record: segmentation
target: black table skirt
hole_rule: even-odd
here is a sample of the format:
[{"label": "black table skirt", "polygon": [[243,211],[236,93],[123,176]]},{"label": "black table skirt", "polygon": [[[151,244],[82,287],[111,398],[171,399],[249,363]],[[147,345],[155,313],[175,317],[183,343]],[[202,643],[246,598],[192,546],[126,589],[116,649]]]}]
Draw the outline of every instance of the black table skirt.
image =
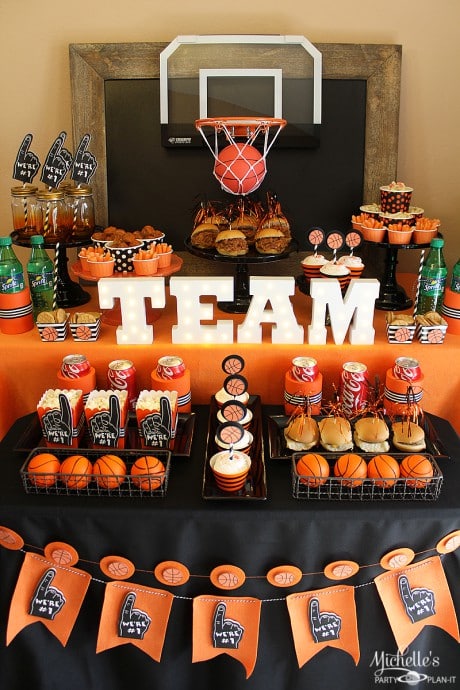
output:
[{"label": "black table skirt", "polygon": [[[24,554],[0,549],[0,689],[9,690],[65,688],[69,690],[166,689],[228,688],[327,689],[336,686],[368,689],[378,682],[376,661],[384,654],[396,654],[396,644],[372,579],[382,572],[379,566],[363,569],[347,583],[355,586],[361,658],[357,668],[349,654],[327,647],[302,668],[298,669],[285,599],[289,593],[329,586],[330,582],[323,575],[305,576],[294,589],[273,588],[264,578],[254,579],[277,565],[293,564],[304,573],[319,572],[330,561],[347,558],[362,564],[378,563],[384,553],[405,545],[417,552],[432,548],[443,535],[460,528],[460,440],[450,425],[437,417],[432,418],[451,459],[438,461],[445,480],[438,501],[332,502],[295,500],[292,495],[289,461],[266,459],[268,496],[266,501],[204,501],[201,496],[208,416],[207,406],[196,407],[196,428],[191,457],[173,458],[167,496],[161,499],[52,496],[26,495],[18,473],[26,455],[14,449],[30,417],[19,419],[0,445],[0,524],[19,532],[27,544],[40,549],[52,541],[66,541],[76,548],[82,560],[76,565],[94,576],[71,636],[65,649],[40,623],[27,627],[5,648],[5,635],[9,606]],[[96,565],[104,555],[117,554],[133,561],[139,571],[131,579],[141,585],[163,588],[151,574],[156,564],[167,559],[183,562],[193,575],[207,576],[215,566],[231,562],[244,570],[248,578],[242,588],[224,594],[256,597],[263,600],[257,661],[254,672],[246,681],[243,666],[226,655],[192,665],[192,598],[200,594],[219,594],[208,579],[192,577],[185,585],[171,589],[174,599],[161,662],[157,663],[129,644],[96,655],[97,632],[106,579]],[[412,668],[434,677],[460,675],[460,646],[446,632],[428,625],[407,650],[416,654]],[[443,563],[458,615],[460,611],[460,553],[443,556]],[[422,670],[416,662],[426,655],[439,659],[438,666]],[[276,410],[267,408],[264,414],[273,414]]]}]

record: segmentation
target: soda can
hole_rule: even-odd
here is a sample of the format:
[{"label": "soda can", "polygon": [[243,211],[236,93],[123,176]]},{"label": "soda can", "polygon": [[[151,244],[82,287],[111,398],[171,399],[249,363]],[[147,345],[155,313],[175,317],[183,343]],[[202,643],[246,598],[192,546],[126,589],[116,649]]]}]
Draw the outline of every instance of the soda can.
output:
[{"label": "soda can", "polygon": [[164,380],[169,380],[181,377],[184,373],[186,368],[182,359],[177,356],[164,356],[159,359],[157,365],[157,375]]},{"label": "soda can", "polygon": [[395,360],[393,368],[393,373],[395,378],[409,382],[419,380],[422,375],[421,368],[417,359],[408,357],[400,357]]},{"label": "soda can", "polygon": [[366,406],[368,398],[369,387],[367,377],[367,366],[359,362],[347,362],[343,364],[339,388],[339,399],[341,403],[343,412],[346,417],[351,417]]},{"label": "soda can", "polygon": [[319,371],[316,359],[309,357],[295,357],[292,361],[292,373],[294,378],[299,381],[306,382],[312,382],[317,378]]},{"label": "soda can", "polygon": [[79,354],[72,354],[64,357],[61,366],[61,373],[65,378],[76,379],[86,375],[90,370],[90,364],[85,355]]},{"label": "soda can", "polygon": [[130,410],[134,412],[138,393],[136,379],[136,370],[132,361],[123,359],[121,360],[115,360],[109,363],[107,377],[109,387],[114,390],[126,390]]}]

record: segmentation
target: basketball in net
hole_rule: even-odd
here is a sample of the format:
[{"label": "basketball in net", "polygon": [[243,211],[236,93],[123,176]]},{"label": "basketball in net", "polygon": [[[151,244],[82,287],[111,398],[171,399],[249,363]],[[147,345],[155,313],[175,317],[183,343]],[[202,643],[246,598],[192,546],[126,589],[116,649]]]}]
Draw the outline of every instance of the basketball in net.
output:
[{"label": "basketball in net", "polygon": [[258,188],[264,179],[266,172],[265,158],[256,148],[250,145],[241,143],[234,143],[222,149],[215,160],[214,170],[214,174],[221,184],[222,188],[229,193],[236,194],[245,195],[250,193]]}]

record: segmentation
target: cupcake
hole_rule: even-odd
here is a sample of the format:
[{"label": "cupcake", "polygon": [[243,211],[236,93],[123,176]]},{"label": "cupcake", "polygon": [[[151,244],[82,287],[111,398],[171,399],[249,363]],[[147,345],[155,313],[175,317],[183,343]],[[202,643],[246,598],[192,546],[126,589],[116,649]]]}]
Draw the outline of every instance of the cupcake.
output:
[{"label": "cupcake", "polygon": [[332,262],[327,262],[320,270],[320,275],[324,278],[336,278],[339,282],[342,290],[347,286],[350,279],[350,271],[348,267],[341,264],[336,263]]},{"label": "cupcake", "polygon": [[346,266],[350,272],[350,279],[355,278],[359,278],[364,270],[364,265],[361,258],[357,256],[353,255],[347,255],[339,258],[336,264]]},{"label": "cupcake", "polygon": [[304,275],[307,279],[315,278],[316,277],[320,277],[319,275],[321,267],[327,263],[327,259],[323,255],[319,254],[314,254],[306,257],[302,260],[301,264]]},{"label": "cupcake", "polygon": [[389,213],[408,212],[412,196],[413,188],[407,186],[402,182],[393,182],[388,185],[382,186],[380,188],[380,193],[381,211],[384,213]]},{"label": "cupcake", "polygon": [[225,492],[235,492],[240,490],[244,487],[251,464],[251,460],[249,456],[239,451],[235,451],[231,454],[227,451],[221,451],[210,457],[210,466],[214,476],[218,488]]}]

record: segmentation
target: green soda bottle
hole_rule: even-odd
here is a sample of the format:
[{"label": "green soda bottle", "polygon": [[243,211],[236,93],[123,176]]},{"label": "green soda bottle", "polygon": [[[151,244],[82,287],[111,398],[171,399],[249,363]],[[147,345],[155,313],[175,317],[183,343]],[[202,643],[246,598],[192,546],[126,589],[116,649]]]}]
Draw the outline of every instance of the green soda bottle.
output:
[{"label": "green soda bottle", "polygon": [[12,241],[10,236],[0,237],[0,290],[1,294],[16,293],[22,291],[25,287],[23,267],[16,256],[12,247]]},{"label": "green soda bottle", "polygon": [[450,286],[452,291],[456,293],[460,293],[460,259],[459,259],[454,266],[453,269],[451,280],[451,284]]},{"label": "green soda bottle", "polygon": [[35,235],[30,238],[31,248],[31,254],[27,266],[28,280],[32,299],[34,319],[36,320],[38,313],[45,311],[51,311],[53,308],[53,280],[54,266],[52,261],[44,248],[44,238],[40,235]]},{"label": "green soda bottle", "polygon": [[441,312],[447,277],[447,268],[443,253],[444,240],[441,238],[433,238],[430,243],[430,249],[422,268],[421,275],[417,310],[417,314],[424,314],[430,311]]}]

